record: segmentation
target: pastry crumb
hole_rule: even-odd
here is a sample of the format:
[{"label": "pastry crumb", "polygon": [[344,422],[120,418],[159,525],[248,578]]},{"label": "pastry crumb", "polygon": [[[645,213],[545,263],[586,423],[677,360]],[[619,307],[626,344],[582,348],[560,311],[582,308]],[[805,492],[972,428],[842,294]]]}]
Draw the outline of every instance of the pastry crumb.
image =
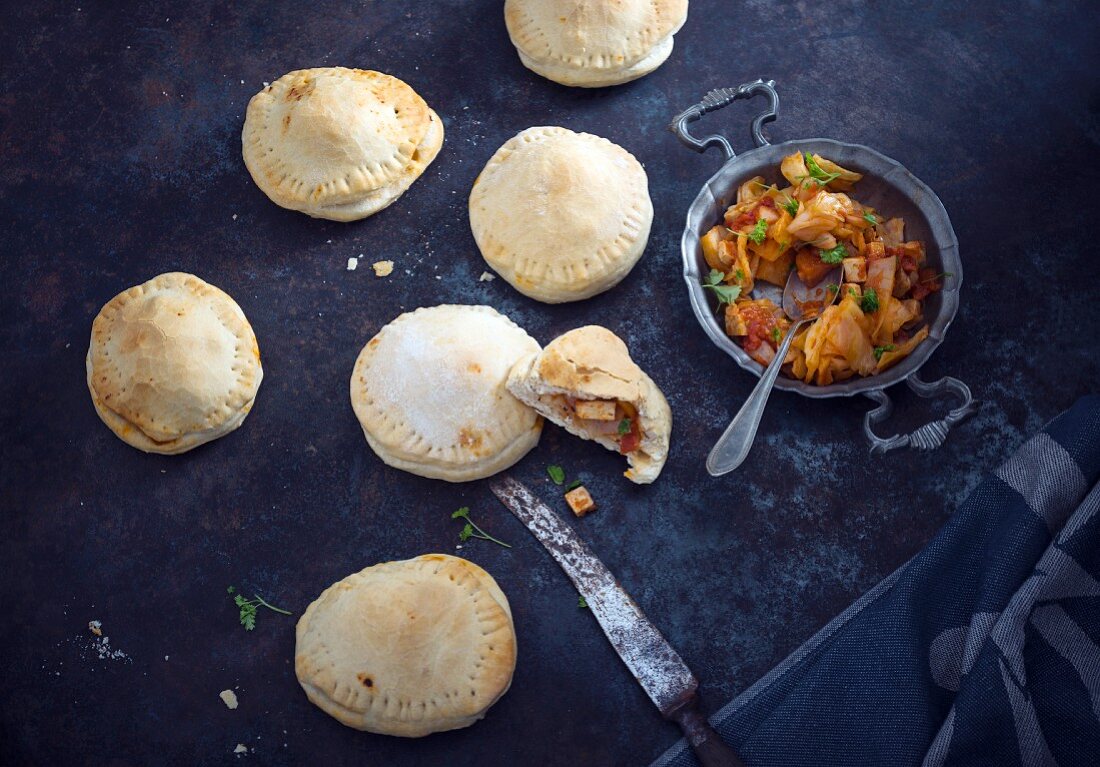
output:
[{"label": "pastry crumb", "polygon": [[238,708],[238,699],[234,691],[229,689],[227,689],[220,692],[219,696],[228,708],[232,710]]},{"label": "pastry crumb", "polygon": [[101,621],[97,620],[93,620],[88,623],[88,627],[91,632],[97,637],[101,637],[102,635]]},{"label": "pastry crumb", "polygon": [[348,257],[346,269],[349,271],[355,271],[358,265],[358,257]]},{"label": "pastry crumb", "polygon": [[378,261],[373,263],[372,266],[377,277],[384,277],[388,276],[393,272],[394,266],[394,262],[391,260],[386,260],[384,261]]},{"label": "pastry crumb", "polygon": [[232,752],[235,754],[242,754],[248,752],[248,747],[241,743],[238,743]]},{"label": "pastry crumb", "polygon": [[477,281],[484,282],[490,282],[495,279],[495,275],[484,270],[479,277]]},{"label": "pastry crumb", "polygon": [[566,493],[564,497],[570,508],[577,517],[582,517],[596,509],[596,505],[587,489],[582,485]]}]

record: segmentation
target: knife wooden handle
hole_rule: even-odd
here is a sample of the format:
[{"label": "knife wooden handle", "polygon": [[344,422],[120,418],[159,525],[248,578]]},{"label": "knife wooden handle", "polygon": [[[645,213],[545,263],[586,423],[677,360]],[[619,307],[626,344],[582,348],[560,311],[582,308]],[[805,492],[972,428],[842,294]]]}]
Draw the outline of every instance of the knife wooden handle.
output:
[{"label": "knife wooden handle", "polygon": [[746,767],[744,763],[733,749],[725,743],[699,710],[697,697],[693,695],[686,703],[671,713],[669,717],[679,725],[700,763],[705,767]]}]

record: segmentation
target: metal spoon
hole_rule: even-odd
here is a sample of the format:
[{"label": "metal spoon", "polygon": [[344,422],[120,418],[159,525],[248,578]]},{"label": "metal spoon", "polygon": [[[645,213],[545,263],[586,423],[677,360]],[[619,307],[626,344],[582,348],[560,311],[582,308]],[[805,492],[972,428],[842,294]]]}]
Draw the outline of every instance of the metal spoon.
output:
[{"label": "metal spoon", "polygon": [[[715,444],[707,458],[706,467],[711,476],[721,476],[739,467],[751,449],[764,409],[793,339],[803,325],[816,319],[834,302],[839,293],[841,269],[839,266],[827,274],[814,288],[808,288],[795,270],[791,271],[782,296],[782,310],[794,324],[789,328],[774,358],[728,427]],[[833,291],[828,290],[829,285],[837,286]]]}]

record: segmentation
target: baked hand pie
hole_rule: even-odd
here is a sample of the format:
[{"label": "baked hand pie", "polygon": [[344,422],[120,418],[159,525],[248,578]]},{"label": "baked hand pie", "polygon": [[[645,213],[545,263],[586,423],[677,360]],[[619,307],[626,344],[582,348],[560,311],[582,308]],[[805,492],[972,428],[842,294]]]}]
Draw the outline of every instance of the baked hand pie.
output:
[{"label": "baked hand pie", "polygon": [[251,410],[263,375],[256,337],[242,310],[229,295],[189,273],[165,273],[117,295],[104,306],[93,322],[90,345],[86,361],[88,386],[98,415],[126,443],[147,452],[170,454],[182,453],[236,429]]},{"label": "baked hand pie", "polygon": [[568,86],[601,87],[628,82],[652,72],[667,59],[673,48],[673,36],[686,21],[688,0],[505,0],[505,19],[510,37],[524,65],[539,75]]},{"label": "baked hand pie", "polygon": [[369,567],[330,586],[309,606],[296,626],[295,674],[311,702],[347,726],[380,734],[414,737],[466,727],[480,720],[509,688],[516,662],[516,641],[510,608],[505,596],[489,573],[467,560],[443,554],[428,554],[408,560],[388,562]]},{"label": "baked hand pie", "polygon": [[530,127],[502,145],[476,179],[469,199],[470,221],[474,237],[486,262],[521,293],[550,304],[585,299],[611,288],[627,275],[645,250],[653,215],[646,174],[640,163],[623,148],[603,138],[558,127]]},{"label": "baked hand pie", "polygon": [[275,204],[313,216],[342,222],[363,219],[390,205],[424,172],[442,146],[444,131],[440,118],[409,85],[392,76],[373,71],[334,67],[291,71],[256,94],[249,102],[242,137],[244,161],[256,184]]},{"label": "baked hand pie", "polygon": [[649,484],[658,477],[667,459],[671,427],[671,412],[665,397],[655,383],[634,363],[624,342],[608,329],[598,326],[585,326],[560,335],[539,353],[532,354],[517,362],[509,376],[507,387],[516,397],[571,433],[625,455],[631,468],[624,475],[636,484]]},{"label": "baked hand pie", "polygon": [[488,306],[442,305],[400,315],[365,345],[355,364],[350,384],[352,406],[371,448],[388,465],[426,477],[462,482],[487,477],[513,465],[537,444],[543,422],[534,411],[511,396],[505,386],[509,370],[519,358],[539,351],[539,344],[513,322]]}]

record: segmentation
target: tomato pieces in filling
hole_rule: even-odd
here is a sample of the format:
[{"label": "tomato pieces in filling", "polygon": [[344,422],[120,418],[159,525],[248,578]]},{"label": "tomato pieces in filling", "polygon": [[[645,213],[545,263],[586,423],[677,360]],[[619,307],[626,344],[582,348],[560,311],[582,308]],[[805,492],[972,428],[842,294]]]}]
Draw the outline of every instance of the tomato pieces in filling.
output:
[{"label": "tomato pieces in filling", "polygon": [[583,400],[555,394],[553,403],[563,415],[594,438],[611,440],[617,444],[619,452],[625,455],[639,449],[643,436],[635,407],[629,403],[615,400]]}]

